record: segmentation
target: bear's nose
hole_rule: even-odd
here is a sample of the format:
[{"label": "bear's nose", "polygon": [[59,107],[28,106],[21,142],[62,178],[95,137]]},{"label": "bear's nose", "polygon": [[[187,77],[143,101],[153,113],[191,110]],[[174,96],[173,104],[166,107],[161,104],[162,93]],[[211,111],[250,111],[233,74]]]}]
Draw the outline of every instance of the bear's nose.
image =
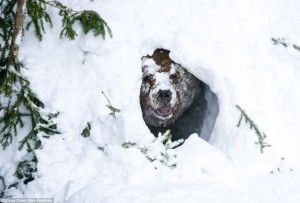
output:
[{"label": "bear's nose", "polygon": [[170,102],[172,94],[170,90],[159,90],[157,94],[157,97],[158,101],[163,102]]}]

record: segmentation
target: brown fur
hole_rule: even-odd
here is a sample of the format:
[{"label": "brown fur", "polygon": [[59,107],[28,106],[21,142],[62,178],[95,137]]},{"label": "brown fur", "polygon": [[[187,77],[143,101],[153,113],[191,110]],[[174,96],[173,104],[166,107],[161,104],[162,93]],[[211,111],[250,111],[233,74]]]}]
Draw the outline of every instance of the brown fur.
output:
[{"label": "brown fur", "polygon": [[155,50],[151,58],[153,59],[158,66],[161,66],[160,72],[169,72],[171,68],[172,63],[175,63],[170,59],[169,55],[169,51],[164,50],[160,49],[156,49],[158,50]]}]

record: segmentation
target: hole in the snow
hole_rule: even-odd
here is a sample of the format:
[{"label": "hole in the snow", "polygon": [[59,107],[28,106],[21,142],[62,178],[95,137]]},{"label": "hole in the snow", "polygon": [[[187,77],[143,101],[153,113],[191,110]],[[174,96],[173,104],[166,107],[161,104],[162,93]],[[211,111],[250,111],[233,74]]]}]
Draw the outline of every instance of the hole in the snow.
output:
[{"label": "hole in the snow", "polygon": [[170,128],[174,140],[182,139],[187,139],[191,134],[196,133],[204,140],[209,141],[219,110],[219,106],[217,96],[210,90],[209,86],[197,78],[180,65],[171,60],[169,56],[170,51],[163,49],[156,49],[152,56],[146,56],[142,57],[142,68],[143,78],[140,93],[140,102],[143,114],[143,118],[146,124],[152,133],[157,136],[159,132],[164,132]]}]

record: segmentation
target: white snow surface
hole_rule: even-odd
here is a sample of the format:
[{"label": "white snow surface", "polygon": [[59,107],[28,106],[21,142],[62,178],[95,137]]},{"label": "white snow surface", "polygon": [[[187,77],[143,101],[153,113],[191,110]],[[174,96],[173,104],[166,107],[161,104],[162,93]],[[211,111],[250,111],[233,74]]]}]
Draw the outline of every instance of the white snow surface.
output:
[{"label": "white snow surface", "polygon": [[[300,0],[226,0],[222,1],[212,0],[126,0],[92,1],[69,0],[62,2],[75,10],[94,9],[107,21],[113,32],[113,38],[94,37],[92,33],[85,35],[77,28],[78,36],[75,42],[59,38],[61,21],[54,9],[49,9],[53,18],[54,29],[46,26],[47,32],[41,42],[36,39],[32,29],[22,38],[20,54],[21,59],[28,69],[22,72],[30,79],[32,88],[46,105],[46,112],[61,112],[56,121],[62,134],[53,136],[48,139],[42,139],[42,149],[36,151],[38,161],[36,179],[23,188],[17,189],[12,188],[7,192],[14,197],[53,197],[55,202],[84,203],[147,202],[220,202],[224,203],[241,202],[300,202],[300,171],[300,138],[299,134],[300,112],[300,52],[290,47],[274,46],[271,37],[283,37],[300,46]],[[208,85],[218,98],[219,112],[210,141],[206,142],[194,134],[175,150],[177,154],[177,168],[170,168],[163,165],[157,169],[138,149],[132,148],[126,149],[121,146],[124,141],[144,145],[155,139],[143,121],[139,101],[139,94],[142,78],[141,57],[152,54],[157,47],[171,50],[170,57]],[[15,168],[22,155],[17,149],[18,144],[14,143],[5,151],[1,151],[0,166],[0,175],[4,177],[8,183],[13,181]],[[267,136],[266,141],[271,145],[261,154],[255,133],[243,122],[240,128],[236,127],[240,114],[235,105],[240,105]],[[114,118],[106,106],[108,103],[101,91],[105,92],[113,105],[121,110]],[[85,138],[80,135],[87,122],[92,122],[91,137]]]}]

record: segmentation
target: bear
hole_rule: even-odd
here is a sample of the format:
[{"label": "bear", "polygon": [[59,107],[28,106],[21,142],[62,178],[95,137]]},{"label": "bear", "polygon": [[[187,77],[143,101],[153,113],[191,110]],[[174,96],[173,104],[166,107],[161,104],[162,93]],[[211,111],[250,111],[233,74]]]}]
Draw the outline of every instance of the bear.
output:
[{"label": "bear", "polygon": [[201,129],[205,115],[206,106],[205,91],[205,84],[184,68],[179,64],[176,63],[169,57],[170,51],[165,49],[156,49],[151,57],[149,55],[142,57],[142,82],[140,90],[140,104],[142,111],[142,115],[145,122],[152,134],[158,136],[159,132],[163,133],[171,129],[172,140],[186,139],[193,133],[201,134]]}]

